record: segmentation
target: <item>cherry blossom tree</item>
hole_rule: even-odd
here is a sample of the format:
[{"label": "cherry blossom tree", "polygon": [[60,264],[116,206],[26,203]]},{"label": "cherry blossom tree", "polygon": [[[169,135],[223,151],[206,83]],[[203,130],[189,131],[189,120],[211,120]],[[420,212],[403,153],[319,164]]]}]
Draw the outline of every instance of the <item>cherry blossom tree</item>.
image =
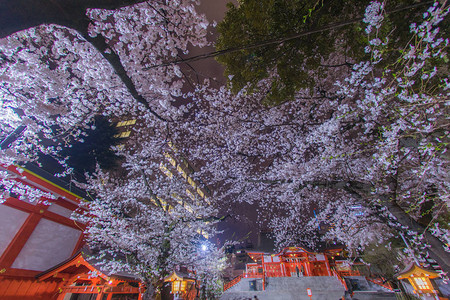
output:
[{"label": "cherry blossom tree", "polygon": [[78,215],[77,219],[87,224],[87,241],[94,254],[93,258],[110,271],[115,272],[128,272],[139,277],[147,288],[144,299],[151,299],[162,287],[164,277],[181,265],[186,267],[200,279],[200,285],[205,287],[204,291],[212,292],[214,288],[208,288],[220,282],[221,273],[225,265],[223,249],[215,249],[212,244],[206,252],[202,246],[209,242],[201,235],[216,235],[215,225],[219,220],[217,210],[205,202],[194,203],[184,197],[186,185],[166,176],[160,172],[154,173],[141,156],[141,160],[129,161],[129,172],[127,177],[117,177],[100,171],[83,186],[95,195],[95,198],[85,204],[87,210],[84,214]]},{"label": "cherry blossom tree", "polygon": [[[446,152],[448,148],[448,60],[446,52],[448,40],[438,32],[440,23],[447,24],[448,6],[436,3],[424,13],[422,24],[411,24],[411,39],[400,49],[388,47],[389,38],[382,22],[384,10],[383,4],[374,2],[367,8],[364,20],[367,24],[368,45],[365,49],[371,59],[356,63],[346,79],[337,80],[335,88],[329,86],[319,87],[311,97],[307,91],[296,93],[295,100],[272,107],[266,107],[259,104],[267,92],[270,81],[261,80],[251,94],[244,89],[234,95],[224,87],[218,91],[201,87],[192,95],[195,101],[189,123],[182,126],[187,132],[170,135],[177,145],[186,145],[181,149],[189,154],[191,160],[203,162],[205,166],[198,174],[216,187],[218,201],[233,201],[255,203],[275,214],[271,219],[262,221],[271,225],[279,245],[292,245],[300,242],[313,244],[319,240],[319,226],[326,228],[325,224],[333,224],[323,238],[344,243],[357,252],[372,242],[380,242],[401,233],[409,237],[415,255],[424,258],[430,255],[448,272],[448,232],[444,228],[448,226],[449,162]],[[388,54],[392,60],[395,51],[398,58],[385,64],[383,58]],[[432,218],[424,225],[421,217],[428,214]],[[426,212],[423,205],[432,202],[432,209]],[[337,78],[339,74],[329,74],[330,78]],[[311,214],[314,209],[318,212],[316,218]]]},{"label": "cherry blossom tree", "polygon": [[[23,129],[1,153],[1,163],[7,165],[23,161],[36,159],[38,152],[55,155],[61,150],[61,145],[74,140],[83,141],[83,129],[91,125],[91,119],[100,114],[109,117],[138,117],[145,126],[137,130],[135,145],[131,141],[122,153],[125,162],[121,171],[115,174],[108,174],[100,170],[82,186],[96,196],[86,205],[90,212],[77,218],[88,223],[88,243],[97,253],[96,257],[112,271],[128,271],[139,276],[148,288],[147,297],[151,297],[160,286],[162,278],[177,265],[184,265],[198,273],[205,287],[213,286],[220,277],[223,250],[211,248],[206,255],[200,248],[201,234],[215,234],[214,224],[220,220],[217,210],[207,203],[186,201],[186,183],[182,180],[170,180],[160,169],[160,163],[165,160],[162,149],[167,146],[169,130],[176,127],[175,121],[184,113],[183,107],[175,107],[171,104],[181,93],[183,75],[178,65],[142,72],[146,64],[155,64],[186,51],[188,44],[199,47],[206,45],[207,20],[195,12],[195,1],[145,2],[112,10],[96,8],[88,9],[79,23],[46,24],[13,34],[0,40],[2,109],[5,113],[1,123],[2,136],[11,136],[18,127]],[[22,188],[3,175],[4,186],[13,192]]]},{"label": "cherry blossom tree", "polygon": [[[114,4],[113,1],[98,1],[87,6],[83,1],[77,8],[58,7],[64,11],[54,12],[54,16],[31,25],[45,24],[12,34],[0,40],[0,76],[1,80],[0,93],[2,100],[1,134],[4,141],[11,140],[8,145],[2,145],[0,162],[5,165],[36,159],[39,153],[55,155],[66,145],[75,140],[83,141],[83,129],[92,125],[93,117],[100,114],[110,118],[143,113],[144,122],[156,132],[166,129],[166,125],[183,111],[170,106],[175,97],[180,95],[182,73],[179,67],[160,68],[143,72],[143,68],[148,62],[153,64],[177,55],[178,51],[186,52],[187,43],[197,46],[206,46],[206,19],[195,11],[195,1],[146,2],[142,1],[127,1]],[[8,34],[24,28],[9,28]],[[11,14],[18,13],[12,7]],[[74,18],[63,19],[69,15]]]},{"label": "cherry blossom tree", "polygon": [[[173,98],[181,96],[182,72],[177,66],[144,69],[146,65],[155,66],[185,50],[187,43],[204,46],[207,22],[195,13],[193,3],[186,1],[171,1],[170,3],[146,2],[112,11],[97,9],[88,10],[89,23],[83,25],[85,29],[46,25],[30,29],[1,40],[1,68],[3,109],[16,117],[2,123],[2,131],[9,133],[22,124],[27,126],[26,131],[2,157],[4,163],[23,159],[37,150],[53,154],[58,148],[42,142],[42,138],[61,142],[66,135],[79,136],[83,126],[96,115],[138,117],[146,125],[137,128],[123,155],[125,159],[123,176],[99,172],[86,187],[94,190],[96,197],[92,204],[91,242],[102,252],[117,253],[122,259],[116,267],[127,267],[149,284],[157,282],[164,272],[184,259],[194,262],[196,229],[215,232],[204,220],[218,215],[216,210],[200,203],[190,211],[173,195],[182,195],[185,183],[171,180],[158,169],[170,142],[197,167],[191,179],[204,182],[214,190],[212,198],[215,206],[226,206],[228,202],[257,204],[261,212],[261,223],[272,227],[278,246],[305,243],[312,246],[321,238],[344,243],[354,251],[360,251],[369,244],[404,233],[419,257],[421,251],[436,259],[445,270],[449,270],[446,250],[449,187],[448,134],[448,41],[439,31],[440,24],[446,24],[447,5],[435,4],[426,12],[422,23],[411,26],[411,38],[402,49],[389,49],[389,32],[383,24],[383,5],[374,1],[367,9],[365,17],[368,44],[365,50],[369,57],[368,61],[356,62],[348,73],[347,65],[330,74],[316,90],[295,92],[294,100],[271,107],[261,105],[277,75],[274,71],[254,86],[251,93],[245,88],[234,94],[227,88],[211,89],[206,82],[188,95],[188,105],[174,105]],[[432,202],[431,219],[425,226],[420,223],[425,204]],[[159,198],[175,206],[170,212]],[[147,243],[153,242],[157,251],[150,253]],[[123,256],[130,261],[124,264]]]},{"label": "cherry blossom tree", "polygon": [[2,119],[2,134],[9,134],[20,124],[27,125],[26,129],[11,149],[17,149],[16,153],[35,152],[30,145],[38,145],[42,152],[54,152],[53,147],[46,147],[38,141],[42,139],[60,139],[66,136],[76,136],[81,133],[80,128],[87,125],[94,115],[117,116],[134,113],[138,111],[147,111],[154,116],[147,121],[160,124],[171,121],[169,103],[173,100],[173,96],[181,96],[182,76],[179,66],[162,68],[143,72],[144,65],[158,63],[165,59],[176,56],[180,50],[186,52],[187,44],[201,47],[206,45],[206,28],[208,24],[205,18],[196,13],[194,7],[195,2],[187,1],[172,1],[167,4],[156,2],[145,2],[115,10],[87,9],[86,23],[69,28],[58,25],[43,25],[16,33],[1,40],[1,73],[2,85],[0,90],[3,109],[19,113],[13,118]]}]

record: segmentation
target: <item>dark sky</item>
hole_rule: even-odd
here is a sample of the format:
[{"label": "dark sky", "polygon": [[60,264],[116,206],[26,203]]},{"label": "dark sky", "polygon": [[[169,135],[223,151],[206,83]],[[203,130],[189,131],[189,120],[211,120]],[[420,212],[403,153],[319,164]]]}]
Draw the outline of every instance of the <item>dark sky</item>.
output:
[{"label": "dark sky", "polygon": [[[190,63],[197,73],[198,77],[201,81],[207,77],[216,79],[216,81],[212,80],[212,83],[216,86],[224,85],[226,81],[223,76],[224,67],[212,58],[202,60]],[[226,11],[226,5],[228,2],[232,2],[236,3],[236,1],[224,0],[202,0],[200,6],[197,7],[197,11],[202,14],[205,14],[207,18],[211,23],[215,21],[218,23],[223,19]],[[202,48],[188,47],[190,52],[188,57],[210,52],[215,51],[214,44],[208,47]],[[208,41],[214,42],[217,36],[216,29],[210,26],[209,30]],[[182,68],[189,68],[185,64]]]}]

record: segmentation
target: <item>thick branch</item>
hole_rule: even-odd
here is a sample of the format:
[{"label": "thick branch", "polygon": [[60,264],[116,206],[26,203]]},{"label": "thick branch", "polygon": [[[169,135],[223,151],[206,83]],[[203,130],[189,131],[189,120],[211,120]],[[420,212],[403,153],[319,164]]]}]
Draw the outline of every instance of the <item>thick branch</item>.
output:
[{"label": "thick branch", "polygon": [[[111,49],[109,47],[105,39],[102,35],[98,35],[94,38],[90,37],[88,33],[87,34],[87,29],[77,30],[83,37],[97,49],[113,68],[115,72],[119,77],[135,100],[143,105],[152,114],[158,119],[165,122],[169,121],[162,117],[152,109],[142,95],[139,94],[134,83],[127,73],[122,64],[118,55]],[[106,52],[107,48],[110,51]]]},{"label": "thick branch", "polygon": [[[398,205],[393,197],[389,197],[385,195],[381,195],[381,200],[385,200],[382,203],[396,219],[397,222],[411,230],[424,234],[425,240],[431,247],[429,250],[430,257],[434,259],[446,273],[450,271],[450,254],[445,251],[443,247],[443,243],[426,230],[426,228],[419,224],[412,218]],[[348,192],[357,199],[361,200],[364,205],[369,206],[369,203],[365,202],[365,197],[370,191],[372,187],[370,184],[354,181],[336,180],[338,181],[315,181],[307,182],[300,186],[299,189],[303,189],[310,185],[317,187],[342,189]]]},{"label": "thick branch", "polygon": [[[102,8],[115,9],[144,1],[142,0],[134,1],[130,0],[91,0],[54,1],[50,0],[44,1],[34,1],[28,0],[12,1],[0,0],[0,38],[4,37],[20,30],[39,25],[53,23],[77,30],[79,34],[97,49],[113,68],[134,99],[140,103],[158,119],[165,122],[169,122],[153,110],[143,96],[139,94],[134,83],[126,71],[119,57],[108,45],[105,38],[101,35],[97,35],[94,39],[88,35],[88,28],[90,21],[85,14],[87,8]],[[14,15],[18,19],[11,19]],[[111,51],[106,52],[107,48]]]}]

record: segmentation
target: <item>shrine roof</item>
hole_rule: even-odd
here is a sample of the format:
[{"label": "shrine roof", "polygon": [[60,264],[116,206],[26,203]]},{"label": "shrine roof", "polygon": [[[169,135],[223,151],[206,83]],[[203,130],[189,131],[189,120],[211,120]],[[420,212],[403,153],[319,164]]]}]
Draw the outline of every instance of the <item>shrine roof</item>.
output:
[{"label": "shrine roof", "polygon": [[171,274],[164,278],[164,282],[172,281],[177,280],[194,281],[196,280],[193,278],[187,273],[179,271],[175,271],[171,273]]},{"label": "shrine roof", "polygon": [[139,279],[135,276],[126,272],[110,272],[106,269],[98,264],[100,263],[94,259],[90,258],[89,250],[84,248],[68,259],[39,274],[36,275],[36,278],[41,281],[53,277],[57,276],[57,274],[73,275],[78,274],[96,274],[93,277],[97,276],[105,280],[115,279],[119,280],[128,281],[138,281]]},{"label": "shrine roof", "polygon": [[409,263],[404,270],[397,274],[396,278],[400,280],[402,279],[406,279],[410,277],[420,277],[424,276],[428,277],[432,279],[435,278],[440,277],[439,273],[438,273],[434,271],[425,269],[422,267],[414,263]]},{"label": "shrine roof", "polygon": [[343,250],[343,246],[341,245],[331,245],[333,246],[323,247],[319,250],[315,251],[314,250],[304,246],[287,247],[283,248],[280,252],[276,253],[270,253],[254,251],[248,251],[247,253],[250,257],[262,255],[265,256],[280,256],[288,254],[299,253],[318,254],[339,252]]}]

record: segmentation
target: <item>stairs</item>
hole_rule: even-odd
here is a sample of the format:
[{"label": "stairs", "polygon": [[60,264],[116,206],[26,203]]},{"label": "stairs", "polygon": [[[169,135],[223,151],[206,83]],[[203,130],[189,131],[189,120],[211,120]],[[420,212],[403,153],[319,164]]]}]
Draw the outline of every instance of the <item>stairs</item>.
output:
[{"label": "stairs", "polygon": [[[260,300],[311,300],[307,293],[307,288],[310,288],[312,292],[312,299],[331,300],[341,299],[345,293],[345,289],[341,282],[335,276],[313,276],[311,277],[271,277],[266,279],[266,287],[264,291],[262,289],[262,280],[253,278],[243,278],[237,283],[225,291],[220,299],[227,300],[248,299],[256,296]],[[251,287],[256,290],[250,291]]]},{"label": "stairs", "polygon": [[362,276],[349,276],[345,278],[345,279],[352,295],[351,299],[356,300],[381,300],[385,299],[387,300],[391,299],[393,300],[397,299],[397,298],[391,287],[387,284],[383,284],[381,280],[369,280]]}]

